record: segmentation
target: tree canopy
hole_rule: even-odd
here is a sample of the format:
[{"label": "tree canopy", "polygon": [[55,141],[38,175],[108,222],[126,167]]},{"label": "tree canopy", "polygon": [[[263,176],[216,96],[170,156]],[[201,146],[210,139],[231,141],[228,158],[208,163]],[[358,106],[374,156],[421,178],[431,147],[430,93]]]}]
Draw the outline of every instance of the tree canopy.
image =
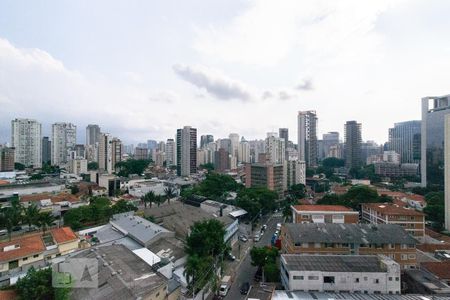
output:
[{"label": "tree canopy", "polygon": [[117,162],[115,166],[116,170],[118,170],[117,175],[120,176],[127,177],[131,174],[136,174],[140,175],[144,172],[147,167],[151,162],[151,160],[143,160],[127,159],[129,160]]},{"label": "tree canopy", "polygon": [[427,206],[422,210],[426,215],[427,220],[432,221],[432,227],[437,230],[442,230],[444,225],[445,219],[445,213],[444,192],[429,192],[424,196],[427,202]]},{"label": "tree canopy", "polygon": [[26,276],[18,280],[15,287],[20,300],[21,299],[28,300],[28,299],[43,300],[64,300],[69,299],[70,288],[54,288],[52,285],[52,268],[48,268],[39,270],[35,270],[32,266],[27,272]]},{"label": "tree canopy", "polygon": [[330,194],[325,195],[323,198],[318,200],[316,204],[323,204],[342,205],[356,209],[359,209],[360,203],[371,203],[392,202],[391,197],[379,196],[376,190],[368,186],[362,185],[357,185],[351,187],[348,192],[342,195]]},{"label": "tree canopy", "polygon": [[262,214],[266,214],[272,211],[276,208],[276,200],[278,200],[278,194],[275,192],[263,187],[257,187],[253,188],[245,188],[240,190],[237,196],[236,205],[242,208],[248,212],[247,218],[253,219],[259,212],[261,209]]}]

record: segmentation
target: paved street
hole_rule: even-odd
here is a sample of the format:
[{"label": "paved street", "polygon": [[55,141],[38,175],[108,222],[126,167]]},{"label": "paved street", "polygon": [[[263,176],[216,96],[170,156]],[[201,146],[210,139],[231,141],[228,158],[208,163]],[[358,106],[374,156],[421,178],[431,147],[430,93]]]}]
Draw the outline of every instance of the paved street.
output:
[{"label": "paved street", "polygon": [[[245,295],[240,295],[240,287],[243,282],[249,282],[251,286],[253,283],[253,277],[256,272],[257,268],[251,265],[251,259],[249,253],[250,249],[249,249],[238,268],[235,271],[237,275],[225,299],[227,300],[231,300],[246,299]],[[266,223],[268,227],[266,231],[259,242],[256,243],[256,246],[270,245],[271,241],[271,238],[276,230],[276,224],[282,222],[282,217],[277,216],[269,219],[270,220]],[[249,243],[250,241],[246,242]]]}]

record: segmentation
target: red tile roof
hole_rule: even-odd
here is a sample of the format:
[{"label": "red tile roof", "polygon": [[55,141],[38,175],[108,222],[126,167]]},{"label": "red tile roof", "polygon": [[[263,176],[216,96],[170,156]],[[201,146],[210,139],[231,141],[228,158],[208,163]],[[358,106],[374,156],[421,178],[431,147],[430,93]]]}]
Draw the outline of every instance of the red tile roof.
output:
[{"label": "red tile roof", "polygon": [[[0,243],[0,261],[5,262],[16,259],[36,254],[42,253],[45,249],[45,247],[41,237],[41,235],[34,235],[30,236],[27,236],[20,238],[7,242]],[[13,245],[18,245],[17,249],[10,250],[8,251],[4,251],[4,248]]]},{"label": "red tile roof", "polygon": [[74,233],[70,227],[63,227],[61,228],[56,228],[51,230],[51,233],[54,239],[58,244],[63,243],[70,242],[78,239],[78,238],[75,233]]},{"label": "red tile roof", "polygon": [[14,290],[0,290],[0,300],[13,300],[18,299],[18,296],[16,291]]},{"label": "red tile roof", "polygon": [[393,203],[363,203],[362,205],[363,209],[366,207],[386,215],[397,215],[416,216],[424,216],[424,213],[417,211],[413,209],[408,209]]},{"label": "red tile roof", "polygon": [[353,211],[353,210],[344,206],[338,205],[294,205],[296,206],[292,206],[298,211],[338,211],[342,212],[347,211]]},{"label": "red tile roof", "polygon": [[440,262],[425,262],[421,263],[421,267],[424,268],[435,275],[441,279],[448,280],[450,279],[450,261],[444,261]]},{"label": "red tile roof", "polygon": [[64,201],[67,201],[72,203],[77,202],[79,202],[79,198],[74,195],[66,193],[62,193],[55,195],[56,194],[45,193],[41,193],[39,194],[24,195],[20,197],[20,201],[23,202],[35,202],[43,200],[49,199],[53,202],[51,203],[56,203]]}]

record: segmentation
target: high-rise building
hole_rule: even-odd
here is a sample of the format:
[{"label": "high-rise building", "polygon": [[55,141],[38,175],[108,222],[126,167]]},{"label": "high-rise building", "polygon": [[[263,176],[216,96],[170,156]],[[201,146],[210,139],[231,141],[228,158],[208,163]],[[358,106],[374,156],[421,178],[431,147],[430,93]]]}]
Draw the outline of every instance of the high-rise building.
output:
[{"label": "high-rise building", "polygon": [[69,150],[73,150],[75,146],[76,142],[76,126],[71,123],[66,123],[60,122],[52,125],[52,165],[60,165],[66,163],[68,160]]},{"label": "high-rise building", "polygon": [[323,134],[322,138],[323,144],[323,152],[324,158],[326,158],[331,157],[330,152],[330,148],[339,144],[339,133],[337,132],[329,132],[324,134]]},{"label": "high-rise building", "polygon": [[96,145],[99,141],[99,136],[101,132],[100,129],[99,125],[93,124],[89,124],[86,128],[86,145]]},{"label": "high-rise building", "polygon": [[176,144],[177,150],[177,176],[188,176],[197,172],[197,129],[189,126],[185,126],[184,128],[177,130],[177,140]]},{"label": "high-rise building", "polygon": [[225,149],[228,153],[231,153],[232,150],[231,145],[231,140],[228,138],[224,138],[226,139],[219,139],[218,141],[218,145],[219,149],[221,148]]},{"label": "high-rise building", "polygon": [[289,137],[288,128],[279,128],[279,138],[284,139],[285,143],[286,148],[287,146],[289,141]]},{"label": "high-rise building", "polygon": [[230,144],[230,155],[237,158],[238,154],[239,136],[237,133],[231,133],[229,134]]},{"label": "high-rise building", "polygon": [[345,163],[347,168],[360,167],[362,163],[361,158],[361,143],[362,139],[361,134],[361,123],[357,123],[356,121],[347,121],[345,125]]},{"label": "high-rise building", "polygon": [[284,168],[284,164],[258,163],[252,164],[245,164],[245,184],[247,188],[254,187],[264,187],[270,190],[277,192],[281,197],[287,188],[286,175],[286,169]]},{"label": "high-rise building", "polygon": [[245,163],[249,163],[251,162],[250,153],[250,145],[243,137],[239,145],[238,154],[238,161],[241,162]]},{"label": "high-rise building", "polygon": [[444,184],[445,200],[444,204],[445,220],[445,228],[448,232],[450,229],[450,114],[445,116],[444,133],[444,151],[445,155],[444,156]]},{"label": "high-rise building", "polygon": [[98,167],[100,172],[105,172],[109,173],[110,170],[112,170],[112,155],[111,157],[112,149],[112,137],[107,133],[102,133],[99,135],[98,154]]},{"label": "high-rise building", "polygon": [[15,150],[15,162],[21,163],[27,167],[32,166],[36,168],[40,168],[42,164],[41,134],[41,124],[35,120],[29,119],[16,119],[11,121],[11,145]]},{"label": "high-rise building", "polygon": [[153,140],[147,140],[147,149],[152,150],[152,149],[156,149],[157,147],[157,141]]},{"label": "high-rise building", "polygon": [[439,97],[428,97],[422,98],[422,111],[421,134],[421,185],[425,186],[428,184],[435,184],[444,185],[444,176],[443,172],[444,164],[444,131],[445,115],[450,114],[450,95]]},{"label": "high-rise building", "polygon": [[14,171],[15,152],[15,148],[8,147],[4,147],[0,144],[0,172],[7,172]]},{"label": "high-rise building", "polygon": [[169,166],[176,165],[176,150],[175,143],[174,139],[167,139],[166,146],[166,166]]},{"label": "high-rise building", "polygon": [[419,160],[414,155],[414,137],[421,134],[421,121],[416,120],[412,121],[408,121],[396,123],[395,122],[394,127],[389,129],[389,141],[388,146],[389,150],[394,151],[400,154],[401,163],[419,163]]},{"label": "high-rise building", "polygon": [[42,162],[43,164],[46,163],[50,164],[51,162],[51,142],[49,139],[49,137],[43,137],[42,140]]},{"label": "high-rise building", "polygon": [[309,111],[299,111],[298,114],[298,160],[306,162],[307,167],[312,167],[317,166],[317,127],[318,119],[315,111],[311,110]]},{"label": "high-rise building", "polygon": [[366,163],[369,157],[377,155],[382,155],[383,153],[384,146],[383,145],[379,145],[374,141],[367,141],[362,143],[361,144],[361,160],[362,164]]},{"label": "high-rise building", "polygon": [[134,159],[139,160],[148,160],[149,158],[148,150],[147,148],[143,148],[137,147],[136,149],[135,147]]},{"label": "high-rise building", "polygon": [[287,188],[291,187],[292,185],[301,184],[306,184],[306,165],[304,161],[292,160],[288,160],[284,163],[286,164],[287,176]]},{"label": "high-rise building", "polygon": [[214,142],[214,138],[213,135],[202,135],[200,141],[200,148],[203,148],[208,144],[212,142]]},{"label": "high-rise building", "polygon": [[281,138],[278,138],[276,134],[270,133],[268,133],[268,135],[265,141],[265,152],[267,155],[266,157],[269,162],[276,164],[283,164],[285,159],[286,150],[285,149],[285,140]]},{"label": "high-rise building", "polygon": [[123,148],[123,146],[121,140],[117,138],[113,138],[111,142],[112,145],[111,146],[112,153],[111,154],[111,161],[112,161],[111,165],[112,169],[107,171],[109,172],[107,173],[111,173],[116,170],[115,169],[116,164],[122,160]]},{"label": "high-rise building", "polygon": [[221,148],[215,153],[215,163],[214,161],[215,170],[218,172],[225,172],[226,170],[230,170],[230,157],[229,159],[230,154],[225,149]]}]

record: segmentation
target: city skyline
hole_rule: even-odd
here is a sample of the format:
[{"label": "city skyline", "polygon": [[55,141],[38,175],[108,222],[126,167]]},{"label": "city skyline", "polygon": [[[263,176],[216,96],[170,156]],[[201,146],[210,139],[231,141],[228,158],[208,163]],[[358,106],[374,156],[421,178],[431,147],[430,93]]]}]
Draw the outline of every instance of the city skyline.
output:
[{"label": "city skyline", "polygon": [[[364,125],[363,140],[374,140],[380,143],[388,140],[388,130],[394,123],[420,119],[421,97],[448,94],[446,78],[450,68],[447,58],[450,50],[445,30],[450,24],[445,15],[450,3],[443,1],[376,1],[365,3],[354,1],[311,3],[305,1],[261,2],[222,1],[213,4],[203,1],[188,3],[165,2],[154,5],[142,2],[138,5],[123,5],[107,2],[65,4],[48,1],[39,4],[14,2],[0,3],[0,106],[7,108],[0,110],[0,142],[10,141],[9,122],[15,118],[34,118],[43,124],[43,136],[50,136],[50,125],[57,122],[70,122],[83,129],[90,123],[100,124],[104,131],[122,138],[126,144],[151,138],[161,140],[174,137],[176,129],[187,124],[199,130],[199,134],[226,136],[231,132],[237,132],[246,139],[263,138],[265,133],[288,127],[291,136],[297,136],[296,111],[315,110],[319,119],[318,136],[330,131],[338,131],[342,137],[345,121],[357,119]],[[84,141],[84,132],[79,131],[77,142]]]}]

